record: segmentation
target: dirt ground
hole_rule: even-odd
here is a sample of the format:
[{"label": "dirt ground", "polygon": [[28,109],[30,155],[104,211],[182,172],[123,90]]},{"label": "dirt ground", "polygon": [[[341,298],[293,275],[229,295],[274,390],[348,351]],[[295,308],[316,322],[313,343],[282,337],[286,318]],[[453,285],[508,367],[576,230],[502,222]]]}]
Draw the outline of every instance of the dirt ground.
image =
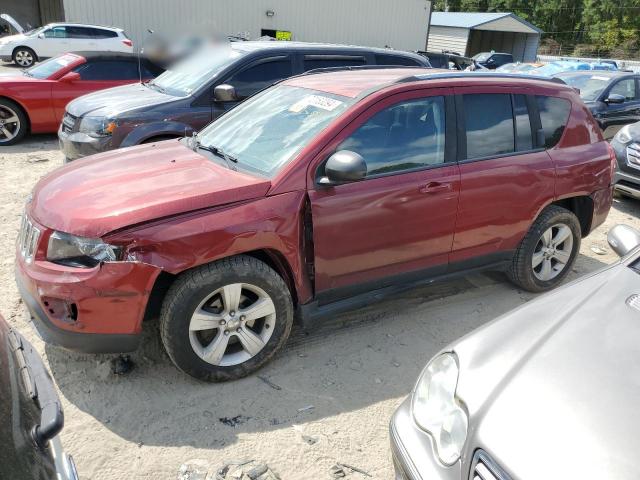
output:
[{"label": "dirt ground", "polygon": [[[0,291],[0,312],[27,337],[46,358],[64,403],[66,425],[61,438],[68,452],[73,455],[82,479],[177,479],[182,464],[195,461],[212,472],[230,460],[251,459],[268,464],[282,479],[330,479],[330,469],[336,462],[352,465],[367,472],[374,479],[393,479],[388,442],[388,421],[394,409],[409,392],[425,362],[449,342],[535,296],[513,288],[501,274],[477,275],[412,291],[393,300],[371,306],[331,320],[310,335],[296,330],[282,353],[258,374],[240,381],[213,385],[200,383],[177,371],[160,348],[155,323],[146,324],[144,348],[131,355],[136,367],[126,376],[111,375],[109,356],[79,355],[43,345],[29,325],[13,279],[14,245],[26,196],[41,177],[63,164],[54,135],[32,137],[18,145],[0,149]],[[626,199],[616,200],[607,222],[583,241],[580,255],[570,278],[576,278],[617,260],[606,244],[606,231],[616,223],[626,223],[640,228],[640,203]],[[346,478],[370,478],[353,471]],[[592,246],[607,250],[604,256],[594,253]]]}]

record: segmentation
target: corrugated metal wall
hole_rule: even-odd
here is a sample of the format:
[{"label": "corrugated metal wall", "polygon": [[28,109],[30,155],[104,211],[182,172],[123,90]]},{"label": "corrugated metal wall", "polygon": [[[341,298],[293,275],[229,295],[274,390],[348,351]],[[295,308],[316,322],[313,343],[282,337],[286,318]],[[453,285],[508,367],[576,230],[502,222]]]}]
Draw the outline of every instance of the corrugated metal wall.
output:
[{"label": "corrugated metal wall", "polygon": [[[227,35],[248,32],[253,39],[259,37],[262,29],[291,31],[295,40],[354,44],[383,47],[387,45],[397,49],[411,50],[424,49],[427,36],[431,2],[423,0],[182,0],[64,0],[65,17],[68,22],[81,22],[117,26],[125,29],[134,42],[139,42],[147,29],[170,34],[183,33],[200,28]],[[266,15],[267,10],[275,13],[272,17]]]},{"label": "corrugated metal wall", "polygon": [[465,56],[469,34],[469,30],[464,28],[435,26],[431,26],[429,32],[427,50],[434,53],[443,51],[444,50],[453,51]]},{"label": "corrugated metal wall", "polygon": [[512,53],[515,61],[521,61],[528,62],[535,61],[539,39],[539,34],[533,34],[480,30],[472,30],[468,44],[467,55],[472,56],[481,52],[491,51]]}]

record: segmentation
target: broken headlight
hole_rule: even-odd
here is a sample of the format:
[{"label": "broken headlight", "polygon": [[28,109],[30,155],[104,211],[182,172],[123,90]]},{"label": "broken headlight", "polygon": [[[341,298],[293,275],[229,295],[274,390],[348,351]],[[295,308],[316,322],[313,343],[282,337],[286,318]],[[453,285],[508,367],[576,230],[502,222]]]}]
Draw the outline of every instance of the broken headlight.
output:
[{"label": "broken headlight", "polygon": [[109,136],[113,133],[117,125],[116,121],[101,117],[85,116],[80,121],[79,131],[93,137],[97,137],[97,138]]},{"label": "broken headlight", "polygon": [[75,267],[86,268],[91,268],[102,262],[114,261],[118,261],[122,252],[122,248],[104,243],[101,239],[84,238],[61,232],[54,232],[49,239],[47,253],[47,260],[58,264]]}]

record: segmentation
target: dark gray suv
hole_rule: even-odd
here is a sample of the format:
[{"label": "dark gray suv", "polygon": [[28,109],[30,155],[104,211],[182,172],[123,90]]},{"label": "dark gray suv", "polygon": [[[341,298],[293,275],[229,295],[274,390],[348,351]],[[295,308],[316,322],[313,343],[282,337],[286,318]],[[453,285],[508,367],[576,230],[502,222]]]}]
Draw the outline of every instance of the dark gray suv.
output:
[{"label": "dark gray suv", "polygon": [[61,147],[68,161],[99,152],[188,135],[204,126],[248,97],[279,80],[308,71],[324,68],[372,65],[387,65],[429,67],[428,59],[417,54],[386,49],[335,45],[288,42],[236,42],[226,46],[202,51],[149,82],[104,90],[81,97],[69,103],[58,132]]}]

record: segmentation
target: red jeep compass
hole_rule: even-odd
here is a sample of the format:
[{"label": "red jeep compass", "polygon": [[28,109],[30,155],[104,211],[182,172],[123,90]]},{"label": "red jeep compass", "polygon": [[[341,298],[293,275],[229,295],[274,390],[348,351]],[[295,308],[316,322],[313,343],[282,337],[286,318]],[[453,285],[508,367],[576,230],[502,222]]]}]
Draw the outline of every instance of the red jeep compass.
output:
[{"label": "red jeep compass", "polygon": [[454,74],[432,70],[405,68],[343,71],[299,76],[279,83],[228,112],[193,138],[150,144],[97,155],[61,168],[39,182],[26,209],[17,254],[17,281],[44,340],[84,352],[123,352],[137,348],[144,318],[159,314],[161,338],[171,359],[182,370],[202,380],[217,381],[242,377],[263,365],[284,345],[295,319],[308,326],[320,317],[362,305],[405,286],[479,268],[505,270],[518,286],[539,293],[560,283],[573,264],[582,238],[603,222],[611,206],[614,158],[599,128],[575,90],[558,81],[476,73]]}]

